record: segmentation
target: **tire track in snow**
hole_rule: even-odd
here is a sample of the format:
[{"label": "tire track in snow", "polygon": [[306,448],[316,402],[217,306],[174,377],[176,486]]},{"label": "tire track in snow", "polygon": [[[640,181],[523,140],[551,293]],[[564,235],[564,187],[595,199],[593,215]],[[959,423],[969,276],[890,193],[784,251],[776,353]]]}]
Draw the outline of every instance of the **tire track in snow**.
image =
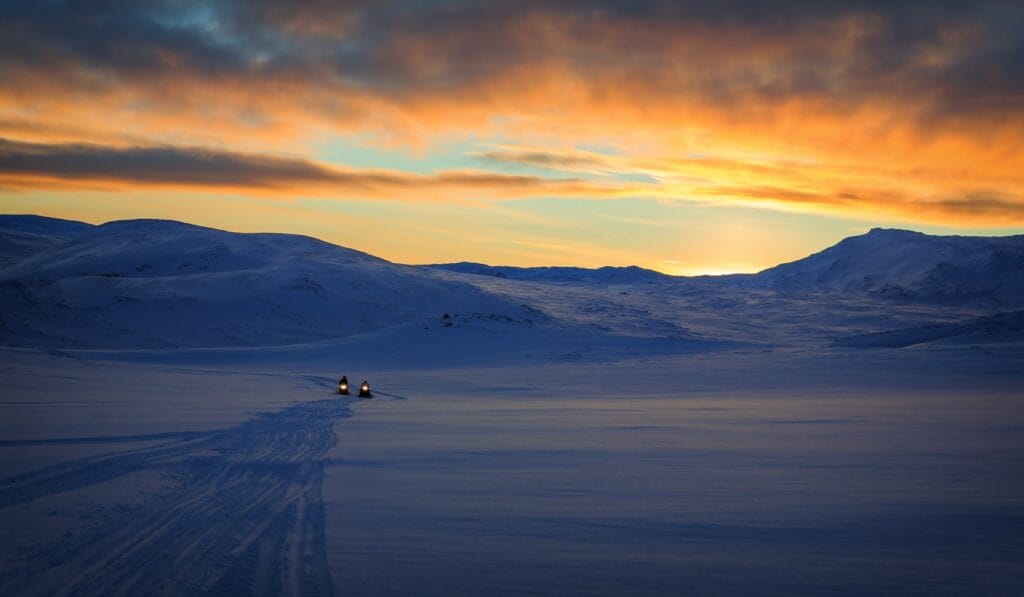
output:
[{"label": "tire track in snow", "polygon": [[263,413],[243,425],[198,435],[184,435],[164,444],[83,458],[0,480],[0,510],[63,492],[97,485],[133,473],[152,470],[177,481],[137,507],[110,509],[118,514],[101,524],[68,534],[54,544],[39,546],[29,558],[0,568],[0,594],[109,595],[184,594],[226,594],[259,595],[279,594],[330,595],[333,591],[325,554],[322,490],[324,455],[338,441],[333,429],[335,420],[350,416],[350,398],[303,403],[275,413]]}]

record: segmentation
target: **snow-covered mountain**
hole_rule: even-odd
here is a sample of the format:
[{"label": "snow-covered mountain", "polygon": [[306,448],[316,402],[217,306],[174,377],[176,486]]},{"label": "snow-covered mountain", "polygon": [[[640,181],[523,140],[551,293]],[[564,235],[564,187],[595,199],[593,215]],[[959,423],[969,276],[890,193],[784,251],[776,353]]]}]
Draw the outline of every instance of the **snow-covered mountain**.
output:
[{"label": "snow-covered mountain", "polygon": [[1024,302],[1024,235],[997,237],[934,236],[904,230],[874,229],[866,234],[845,239],[834,246],[803,259],[766,270],[749,278],[756,283],[784,290],[867,294],[882,298],[928,302],[973,302],[1012,306]]},{"label": "snow-covered mountain", "polygon": [[26,215],[0,217],[0,269],[10,266],[32,255],[62,243],[70,238],[90,230],[94,226],[80,222],[54,219],[38,216]]},{"label": "snow-covered mountain", "polygon": [[[170,221],[148,220],[120,221],[93,227],[75,227],[59,220],[36,220],[32,233],[47,239],[64,235],[61,242],[39,243],[35,252],[0,270],[0,345],[96,348],[140,348],[279,345],[342,337],[413,322],[441,320],[444,314],[498,316],[510,321],[541,322],[543,315],[462,282],[439,279],[424,269],[392,264],[372,256],[302,236],[275,234],[238,234]],[[15,217],[6,217],[8,228],[26,227]],[[17,258],[19,248],[7,254]]]},{"label": "snow-covered mountain", "polygon": [[768,288],[791,293],[832,293],[916,302],[965,303],[972,302],[1012,306],[1024,303],[1024,235],[999,237],[934,236],[912,231],[876,228],[863,235],[848,238],[816,254],[751,275],[745,274],[690,278],[667,275],[637,267],[605,267],[594,269],[570,267],[523,267],[493,266],[466,262],[428,266],[446,271],[512,280],[607,285],[656,284],[686,282],[686,286]]},{"label": "snow-covered mountain", "polygon": [[[674,277],[638,268],[498,267],[469,263],[407,267],[308,237],[282,234],[238,234],[171,221],[153,220],[117,221],[98,226],[32,216],[0,216],[0,346],[124,349],[149,348],[275,346],[373,335],[382,351],[411,342],[458,347],[460,330],[471,329],[479,345],[468,352],[518,345],[554,346],[572,337],[577,346],[636,347],[639,341],[680,351],[731,343],[805,346],[808,342],[849,346],[908,345],[954,334],[985,339],[992,328],[1008,327],[1002,342],[1020,337],[1019,317],[1001,318],[998,314],[1024,310],[1024,236],[996,238],[939,237],[898,230],[878,230],[845,240],[817,254],[752,275],[690,278]],[[978,320],[987,334],[972,335]],[[915,342],[903,344],[907,329]],[[446,330],[444,339],[430,330]]]}]

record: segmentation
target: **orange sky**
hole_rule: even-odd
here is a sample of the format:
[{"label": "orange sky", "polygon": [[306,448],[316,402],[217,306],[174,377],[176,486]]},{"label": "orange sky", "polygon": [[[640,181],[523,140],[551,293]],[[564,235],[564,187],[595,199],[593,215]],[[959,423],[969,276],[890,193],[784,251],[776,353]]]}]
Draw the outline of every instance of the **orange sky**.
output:
[{"label": "orange sky", "polygon": [[[1024,230],[1024,9],[1008,3],[905,2],[893,7],[871,3],[621,2],[559,3],[526,1],[411,5],[385,2],[232,3],[165,6],[141,2],[114,9],[70,3],[64,7],[13,6],[0,20],[0,209],[99,221],[109,217],[170,217],[243,230],[262,228],[311,233],[355,220],[389,232],[389,243],[368,235],[359,248],[402,261],[429,262],[453,258],[511,263],[637,264],[685,272],[765,267],[873,225],[997,234]],[[743,250],[703,246],[738,229],[755,230],[759,241]]]}]

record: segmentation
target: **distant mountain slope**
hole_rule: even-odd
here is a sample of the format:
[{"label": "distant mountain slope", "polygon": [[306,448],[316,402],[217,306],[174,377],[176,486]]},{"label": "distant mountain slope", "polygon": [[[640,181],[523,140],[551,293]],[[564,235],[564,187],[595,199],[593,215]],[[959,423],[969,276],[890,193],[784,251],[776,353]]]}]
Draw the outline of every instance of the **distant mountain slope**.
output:
[{"label": "distant mountain slope", "polygon": [[461,282],[440,279],[428,270],[399,265],[307,237],[278,234],[238,234],[169,221],[135,220],[114,222],[85,230],[0,270],[0,345],[96,348],[139,348],[278,345],[341,337],[427,319],[440,320],[443,314],[493,316],[504,323],[529,319],[530,325],[543,321],[543,314]]},{"label": "distant mountain slope", "polygon": [[574,267],[531,267],[493,266],[470,262],[431,265],[427,267],[460,273],[539,282],[576,282],[618,284],[631,284],[653,282],[661,282],[671,279],[671,276],[635,266],[621,267],[604,267],[593,269]]},{"label": "distant mountain slope", "polygon": [[1001,237],[934,236],[903,230],[875,229],[866,234],[846,239],[832,247],[803,259],[771,268],[749,278],[751,282],[785,290],[866,294],[882,298],[950,302],[985,302],[1020,306],[1024,300],[1024,235]]},{"label": "distant mountain slope", "polygon": [[32,215],[8,215],[0,217],[0,269],[7,267],[30,256],[92,229],[92,225],[80,222],[64,220]]},{"label": "distant mountain slope", "polygon": [[943,323],[911,327],[838,338],[833,342],[835,346],[862,348],[900,348],[939,341],[969,343],[1019,342],[1024,341],[1024,310],[987,316],[957,323]]},{"label": "distant mountain slope", "polygon": [[[0,346],[119,349],[275,346],[375,334],[379,338],[439,341],[432,331],[477,331],[495,345],[515,337],[529,344],[556,346],[571,331],[579,344],[667,339],[673,351],[725,341],[786,345],[838,341],[838,345],[902,346],[954,336],[981,341],[1014,339],[1020,316],[1002,317],[1000,313],[1024,311],[1024,236],[996,238],[939,237],[897,230],[878,230],[845,240],[815,255],[752,275],[689,278],[668,276],[636,267],[587,269],[570,267],[522,268],[463,263],[407,267],[308,237],[282,234],[239,234],[170,221],[140,220],[112,222],[99,226],[36,217],[0,216],[0,290]],[[467,347],[465,351],[493,350],[493,346]]]},{"label": "distant mountain slope", "polygon": [[57,279],[73,276],[98,275],[134,278],[146,278],[248,270],[270,266],[277,261],[310,257],[338,264],[386,264],[384,260],[356,251],[340,247],[308,237],[282,234],[241,234],[166,220],[127,220],[107,223],[75,236],[45,252],[28,258],[0,272],[0,278]]}]

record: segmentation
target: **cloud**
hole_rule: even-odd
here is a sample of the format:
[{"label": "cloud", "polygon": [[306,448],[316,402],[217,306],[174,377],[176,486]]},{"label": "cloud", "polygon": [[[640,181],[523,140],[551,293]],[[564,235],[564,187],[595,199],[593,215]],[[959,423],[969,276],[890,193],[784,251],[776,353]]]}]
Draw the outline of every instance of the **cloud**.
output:
[{"label": "cloud", "polygon": [[499,163],[509,163],[534,166],[559,170],[604,170],[609,168],[606,161],[593,156],[576,155],[537,150],[525,150],[505,149],[479,152],[470,155],[486,160]]},{"label": "cloud", "polygon": [[[642,174],[657,182],[633,190],[635,195],[714,205],[738,204],[794,211],[807,211],[864,217],[896,217],[910,222],[947,224],[952,221],[962,224],[1006,226],[1024,224],[1024,196],[1020,193],[992,190],[978,191],[977,187],[986,183],[980,178],[971,179],[963,169],[938,172],[930,169],[907,171],[896,166],[884,167],[766,158],[762,156],[711,156],[687,157],[607,155],[575,150],[557,150],[505,145],[496,149],[479,153],[480,157],[496,162],[538,166],[569,173],[599,174],[614,180],[622,180],[631,175]],[[989,177],[986,182],[1013,189],[1022,189],[1019,175]]]},{"label": "cloud", "polygon": [[1001,196],[995,193],[990,195],[980,194],[963,198],[937,200],[923,206],[927,211],[944,215],[957,215],[971,222],[979,222],[988,226],[994,223],[1005,226],[1018,225],[1024,221],[1024,198],[1018,197]]},{"label": "cloud", "polygon": [[[730,201],[867,216],[883,212],[948,224],[1021,222],[1017,198],[1024,196],[1024,38],[1024,6],[1011,2],[950,0],[777,2],[729,0],[563,2],[538,0],[406,2],[360,0],[307,2],[164,0],[80,2],[6,2],[0,12],[0,134],[11,140],[4,149],[4,186],[138,185],[410,198],[417,193],[435,200],[481,196],[654,196],[715,203]],[[402,148],[427,146],[436,139],[471,138],[510,143],[475,154],[485,162],[526,164],[569,173],[563,181],[480,172],[450,172],[424,177],[388,171],[350,171],[278,152],[302,153],[312,140],[349,134],[370,135],[379,143]],[[620,157],[566,149],[596,141],[622,148]],[[204,149],[198,146],[245,148],[245,152]]]},{"label": "cloud", "polygon": [[[61,2],[8,4],[0,24],[0,54],[8,100],[20,105],[25,90],[56,96],[73,89],[77,95],[179,111],[199,120],[203,111],[185,97],[197,93],[199,106],[214,99],[206,90],[212,85],[235,110],[234,120],[276,122],[282,94],[300,106],[305,118],[345,126],[375,126],[374,113],[392,124],[414,117],[445,126],[479,125],[496,112],[536,115],[538,109],[565,108],[645,114],[664,123],[669,110],[677,120],[693,107],[720,113],[738,108],[731,120],[761,119],[763,112],[795,101],[835,115],[868,103],[883,105],[923,124],[990,123],[1019,115],[1024,95],[1024,45],[1020,38],[1024,9],[1007,2],[748,2],[565,2],[513,1],[422,3],[364,2],[235,2]],[[210,121],[222,116],[213,108]]]},{"label": "cloud", "polygon": [[369,199],[432,200],[480,200],[548,196],[608,196],[622,191],[615,187],[566,178],[557,179],[499,174],[483,171],[447,171],[426,175],[380,169],[342,169],[300,158],[244,153],[200,147],[155,146],[122,148],[89,144],[37,144],[0,139],[0,186],[38,188],[47,184],[63,189],[86,188],[126,189],[147,188],[164,188],[268,194],[276,196],[315,195]]},{"label": "cloud", "polygon": [[976,194],[960,198],[947,198],[909,195],[887,189],[830,190],[821,192],[801,191],[786,188],[766,187],[723,186],[698,191],[694,194],[720,197],[747,204],[767,204],[775,207],[803,211],[807,208],[827,213],[895,217],[908,221],[921,223],[944,224],[954,221],[960,225],[1011,226],[1024,224],[1024,197],[994,194]]},{"label": "cloud", "polygon": [[[609,176],[597,180],[572,177],[552,178],[474,170],[449,170],[425,175],[394,170],[341,168],[299,157],[238,152],[199,146],[107,146],[80,143],[52,144],[27,143],[0,138],[0,188],[8,190],[96,190],[119,191],[166,189],[279,197],[314,196],[348,199],[474,203],[540,197],[601,199],[618,198],[656,198],[716,205],[736,204],[787,210],[897,217],[915,222],[944,223],[951,220],[970,225],[1018,225],[1024,221],[1024,197],[1000,192],[968,193],[958,197],[933,193],[909,193],[884,184],[874,187],[850,186],[842,177],[811,164],[778,164],[722,158],[658,159],[611,156],[574,151],[564,153],[508,147],[483,154],[490,159],[556,167],[568,171],[601,171]],[[653,182],[622,180],[636,168],[654,175]],[[743,173],[750,184],[734,184],[737,172]]]}]

